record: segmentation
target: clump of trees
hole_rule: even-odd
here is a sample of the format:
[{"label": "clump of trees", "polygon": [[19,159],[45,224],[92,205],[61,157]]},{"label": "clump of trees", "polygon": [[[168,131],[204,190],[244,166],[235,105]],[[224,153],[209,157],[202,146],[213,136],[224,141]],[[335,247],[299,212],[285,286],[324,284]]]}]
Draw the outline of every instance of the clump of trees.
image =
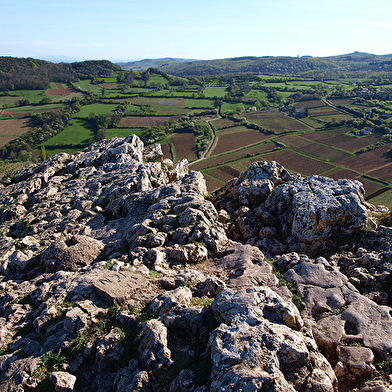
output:
[{"label": "clump of trees", "polygon": [[15,140],[6,144],[0,151],[0,158],[23,161],[34,161],[41,157],[46,156],[41,149],[40,154],[33,150],[33,146],[40,145],[63,130],[67,127],[74,113],[80,110],[80,103],[75,99],[72,104],[58,111],[44,112],[36,113],[32,115],[31,119],[33,127],[27,132]]},{"label": "clump of trees", "polygon": [[110,128],[114,128],[118,126],[121,120],[124,116],[126,111],[129,106],[130,102],[126,102],[118,105],[117,110],[113,113],[108,113],[100,115],[96,115],[95,113],[90,113],[89,117],[89,121],[92,127],[97,133],[97,139],[100,140],[104,139],[106,134],[106,129]]}]

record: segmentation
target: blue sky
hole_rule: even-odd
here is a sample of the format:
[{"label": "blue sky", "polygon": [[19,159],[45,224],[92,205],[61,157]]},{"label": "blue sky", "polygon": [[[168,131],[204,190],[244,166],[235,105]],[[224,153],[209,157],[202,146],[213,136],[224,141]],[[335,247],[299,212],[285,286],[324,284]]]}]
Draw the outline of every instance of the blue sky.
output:
[{"label": "blue sky", "polygon": [[61,1],[53,0],[0,0],[0,56],[37,57],[52,55],[61,55],[81,59],[107,59],[111,61],[166,57],[175,57],[199,59],[212,59],[243,56],[285,55],[290,56],[304,55],[321,56],[334,55],[360,51],[378,54],[392,54],[392,0],[296,0],[230,0],[200,1],[114,0],[110,1],[72,0]]}]

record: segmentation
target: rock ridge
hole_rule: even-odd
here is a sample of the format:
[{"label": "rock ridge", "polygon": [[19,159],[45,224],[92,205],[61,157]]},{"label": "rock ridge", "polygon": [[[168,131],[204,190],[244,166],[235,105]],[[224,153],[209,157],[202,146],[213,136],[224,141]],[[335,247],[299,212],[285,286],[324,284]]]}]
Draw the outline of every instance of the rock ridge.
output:
[{"label": "rock ridge", "polygon": [[[390,210],[365,203],[363,185],[357,181],[332,179],[318,176],[303,177],[289,172],[276,162],[256,162],[215,194],[209,196],[202,173],[189,171],[186,159],[177,163],[164,158],[160,145],[146,146],[136,135],[101,141],[74,155],[58,154],[39,165],[21,169],[11,183],[0,185],[0,231],[0,389],[6,391],[44,390],[91,391],[192,391],[372,391],[391,390],[392,309],[391,292],[392,228],[376,224],[374,216],[390,217]],[[365,233],[369,221],[374,228]]]}]

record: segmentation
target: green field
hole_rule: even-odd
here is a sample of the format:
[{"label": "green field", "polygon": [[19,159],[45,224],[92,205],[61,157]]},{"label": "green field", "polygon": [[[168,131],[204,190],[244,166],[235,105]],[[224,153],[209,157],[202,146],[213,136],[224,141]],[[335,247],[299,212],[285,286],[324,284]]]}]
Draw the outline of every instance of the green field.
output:
[{"label": "green field", "polygon": [[18,97],[18,99],[27,99],[32,103],[37,103],[39,102],[46,97],[44,90],[14,90],[9,92],[10,97]]},{"label": "green field", "polygon": [[164,76],[155,74],[151,74],[149,79],[147,83],[148,86],[152,86],[152,85],[160,83],[160,84],[164,85],[168,83],[169,81]]},{"label": "green field", "polygon": [[227,88],[227,86],[208,86],[204,89],[203,93],[206,97],[211,98],[217,97],[220,98],[226,95],[228,91]]},{"label": "green field", "polygon": [[214,100],[202,99],[186,99],[186,108],[207,108],[212,109],[216,106],[213,104],[215,104]]},{"label": "green field", "polygon": [[92,130],[89,129],[87,124],[85,120],[74,119],[66,129],[42,144],[49,147],[56,147],[60,148],[63,146],[72,146],[79,149],[90,144],[91,139],[94,138],[95,134]]},{"label": "green field", "polygon": [[[169,94],[169,96],[178,97],[183,97],[187,98],[190,97],[190,98],[194,96],[197,93],[194,91],[172,91],[168,90]],[[164,90],[160,91],[155,94],[161,93],[162,95],[162,91],[166,91]]]},{"label": "green field", "polygon": [[243,112],[248,108],[251,106],[251,105],[238,102],[239,103],[223,102],[221,108],[221,113],[224,114],[232,113],[237,112]]},{"label": "green field", "polygon": [[131,99],[131,102],[137,105],[149,106],[153,112],[154,112],[158,115],[180,115],[188,113],[190,110],[185,108],[185,100],[181,98],[166,98],[144,97],[136,97]]},{"label": "green field", "polygon": [[267,92],[262,90],[257,90],[253,89],[248,93],[247,92],[246,97],[250,98],[254,98],[260,101],[267,100],[268,98],[268,94]]},{"label": "green field", "polygon": [[36,105],[32,105],[20,106],[7,109],[7,111],[30,111],[32,112],[37,111],[41,111],[49,109],[59,109],[67,106],[66,104],[62,103],[50,103],[52,104]]},{"label": "green field", "polygon": [[77,82],[74,82],[73,85],[75,89],[80,89],[81,91],[92,92],[97,92],[95,91],[100,90],[103,88],[100,86],[95,84],[91,84],[91,79],[84,79],[86,80],[81,80]]},{"label": "green field", "polygon": [[[15,127],[23,121],[29,121],[29,115],[35,111],[59,109],[70,104],[73,97],[80,98],[80,111],[75,111],[68,127],[63,131],[44,143],[49,156],[59,151],[76,152],[96,140],[97,132],[93,121],[87,121],[92,112],[96,116],[114,113],[121,103],[128,101],[129,105],[119,123],[125,126],[105,129],[106,138],[127,136],[136,133],[147,143],[163,142],[165,154],[175,159],[189,158],[192,169],[205,173],[210,191],[222,186],[224,182],[246,169],[250,163],[256,160],[276,160],[290,170],[299,172],[305,175],[316,174],[363,180],[367,197],[374,195],[370,202],[385,204],[392,207],[392,177],[389,173],[392,157],[386,156],[392,145],[381,146],[392,133],[392,119],[384,115],[392,112],[392,99],[385,99],[380,96],[361,96],[362,85],[352,95],[353,83],[361,83],[375,93],[378,82],[383,90],[392,85],[392,80],[383,86],[380,81],[356,78],[340,80],[319,80],[306,77],[295,77],[267,75],[244,75],[230,78],[214,77],[205,77],[189,79],[160,74],[150,70],[150,75],[136,74],[130,88],[117,80],[125,80],[124,75],[109,77],[96,76],[73,83],[74,89],[79,89],[79,93],[48,96],[52,102],[47,104],[38,104],[46,96],[44,90],[12,91],[0,97],[0,108],[5,104],[13,107],[3,111],[2,115]],[[209,122],[215,133],[215,145],[209,146],[209,137],[196,141],[197,124]],[[306,109],[309,116],[297,119],[286,114],[277,108],[283,104]],[[363,118],[353,117],[324,104],[322,97],[326,97],[335,105],[341,105],[367,115]],[[383,129],[366,136],[358,136],[357,129],[372,121]],[[197,142],[207,151],[205,159],[197,161]],[[28,99],[31,104],[15,107],[20,99]],[[335,91],[347,91],[335,97],[331,94]],[[258,107],[256,111],[248,111],[251,106]],[[230,101],[224,98],[230,91]],[[357,154],[366,148],[370,151]],[[50,88],[57,88],[52,81]],[[38,152],[40,146],[33,146]],[[23,127],[18,134],[25,132]],[[93,79],[99,84],[92,84]]]},{"label": "green field", "polygon": [[96,116],[106,114],[112,113],[117,109],[118,105],[116,104],[115,104],[94,103],[94,104],[82,106],[80,111],[76,114],[76,117],[81,118],[87,118],[89,117],[91,113],[95,114]]},{"label": "green field", "polygon": [[142,111],[141,107],[136,105],[130,104],[127,108],[126,112],[124,113],[127,115],[138,114],[142,112]]}]

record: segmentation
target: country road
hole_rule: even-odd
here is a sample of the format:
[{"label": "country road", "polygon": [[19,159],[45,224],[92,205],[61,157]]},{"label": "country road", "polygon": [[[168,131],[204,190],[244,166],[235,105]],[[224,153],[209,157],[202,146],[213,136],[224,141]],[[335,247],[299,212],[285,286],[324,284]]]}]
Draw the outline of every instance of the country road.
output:
[{"label": "country road", "polygon": [[337,107],[328,101],[326,97],[322,98],[323,103],[328,106],[351,116],[352,116],[356,117],[361,118],[359,115],[346,111],[343,109]]},{"label": "country road", "polygon": [[212,133],[212,138],[208,146],[200,158],[188,164],[191,166],[196,163],[201,161],[209,157],[214,148],[215,147],[218,140],[218,136],[214,129],[211,125],[210,122],[221,118],[222,117],[218,115],[218,117],[213,119],[208,120],[206,121],[211,129]]}]

